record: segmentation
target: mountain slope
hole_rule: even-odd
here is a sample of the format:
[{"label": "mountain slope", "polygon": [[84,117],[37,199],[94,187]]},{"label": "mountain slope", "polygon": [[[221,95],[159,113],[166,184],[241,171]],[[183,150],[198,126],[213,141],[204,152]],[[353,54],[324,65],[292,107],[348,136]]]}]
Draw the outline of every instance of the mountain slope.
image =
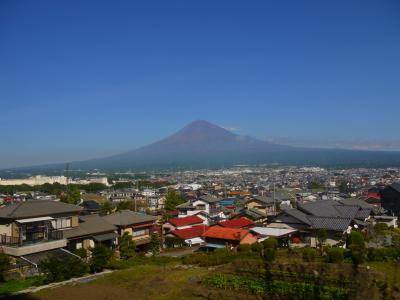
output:
[{"label": "mountain slope", "polygon": [[[299,165],[342,166],[356,166],[373,167],[400,166],[400,152],[380,152],[331,149],[301,148],[275,144],[259,140],[251,137],[238,135],[218,126],[202,120],[198,120],[191,123],[172,135],[166,138],[146,146],[110,157],[72,163],[73,169],[96,169],[121,170],[155,168],[198,168],[221,167],[237,164],[254,164],[275,163]],[[64,164],[37,167],[33,169],[64,169]]]}]

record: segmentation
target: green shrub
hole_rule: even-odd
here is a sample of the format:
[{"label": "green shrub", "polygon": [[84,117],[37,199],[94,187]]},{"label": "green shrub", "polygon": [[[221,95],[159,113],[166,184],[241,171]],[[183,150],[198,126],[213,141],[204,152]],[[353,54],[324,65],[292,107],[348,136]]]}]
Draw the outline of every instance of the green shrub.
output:
[{"label": "green shrub", "polygon": [[88,256],[87,250],[84,248],[79,248],[81,249],[77,249],[72,252],[76,255],[77,255],[83,259],[86,259]]},{"label": "green shrub", "polygon": [[356,231],[352,231],[348,236],[347,242],[347,246],[350,248],[351,245],[355,245],[359,247],[364,248],[365,244],[364,242],[364,238],[362,234],[361,233]]},{"label": "green shrub", "polygon": [[333,263],[342,263],[344,259],[344,249],[340,248],[331,248],[327,250],[327,252],[328,262]]},{"label": "green shrub", "polygon": [[307,247],[302,250],[302,257],[305,262],[311,262],[315,261],[315,260],[317,256],[317,251],[315,249],[308,247]]},{"label": "green shrub", "polygon": [[392,247],[389,247],[385,248],[372,248],[368,249],[367,257],[369,261],[389,261],[398,260],[400,257],[400,249]]},{"label": "green shrub", "polygon": [[240,244],[238,247],[238,252],[247,253],[251,252],[252,250],[252,248],[250,244]]},{"label": "green shrub", "polygon": [[272,248],[265,248],[264,251],[264,257],[266,261],[271,262],[275,260],[276,258],[276,249]]},{"label": "green shrub", "polygon": [[103,271],[103,270],[106,266],[110,260],[113,254],[113,251],[106,246],[101,244],[97,244],[92,250],[92,255],[90,261],[90,271],[94,273]]},{"label": "green shrub", "polygon": [[9,268],[11,264],[11,260],[9,256],[3,253],[0,253],[0,281],[3,281],[3,273]]},{"label": "green shrub", "polygon": [[267,239],[262,242],[262,243],[264,247],[264,248],[268,248],[277,249],[278,247],[278,242],[275,238],[271,238],[271,237]]},{"label": "green shrub", "polygon": [[87,273],[88,273],[89,269],[88,265],[83,261],[75,256],[71,256],[66,259],[61,259],[54,257],[47,260],[41,262],[39,265],[40,270],[45,274],[45,281],[47,283],[60,281],[67,280],[73,277],[78,277],[82,276]]},{"label": "green shrub", "polygon": [[374,226],[374,230],[377,234],[381,234],[383,233],[389,229],[388,225],[385,223],[378,223]]},{"label": "green shrub", "polygon": [[264,250],[264,245],[260,243],[255,243],[251,245],[251,250],[256,253],[262,253],[263,248]]}]

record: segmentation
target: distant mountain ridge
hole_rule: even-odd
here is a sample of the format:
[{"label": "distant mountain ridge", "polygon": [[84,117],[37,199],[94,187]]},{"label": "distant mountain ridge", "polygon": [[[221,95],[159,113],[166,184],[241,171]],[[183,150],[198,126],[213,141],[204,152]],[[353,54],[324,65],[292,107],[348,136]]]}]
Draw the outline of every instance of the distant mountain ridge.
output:
[{"label": "distant mountain ridge", "polygon": [[[117,170],[160,168],[203,168],[226,167],[237,164],[263,164],[274,163],[298,165],[343,166],[354,166],[377,167],[400,166],[400,152],[381,152],[329,149],[304,148],[282,145],[260,140],[247,136],[241,136],[216,125],[203,120],[198,120],[189,124],[177,132],[166,138],[143,147],[116,155],[108,157],[71,163],[74,169],[94,169]],[[52,165],[35,167],[34,169],[41,168],[53,169],[58,168],[62,169],[65,164],[56,164]]]}]

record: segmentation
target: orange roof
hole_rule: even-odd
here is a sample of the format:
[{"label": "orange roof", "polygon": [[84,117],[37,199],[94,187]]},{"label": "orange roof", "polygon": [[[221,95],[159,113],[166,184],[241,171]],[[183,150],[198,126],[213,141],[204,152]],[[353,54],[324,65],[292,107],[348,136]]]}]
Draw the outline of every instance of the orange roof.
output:
[{"label": "orange roof", "polygon": [[230,191],[226,194],[231,195],[250,195],[250,192],[242,191]]},{"label": "orange roof", "polygon": [[223,227],[238,228],[242,228],[248,226],[254,225],[255,223],[247,218],[245,217],[241,217],[241,218],[229,220],[222,221],[217,224]]},{"label": "orange roof", "polygon": [[211,227],[202,235],[205,237],[229,240],[241,241],[249,232],[248,230],[242,229],[227,228],[215,226],[216,227]]}]

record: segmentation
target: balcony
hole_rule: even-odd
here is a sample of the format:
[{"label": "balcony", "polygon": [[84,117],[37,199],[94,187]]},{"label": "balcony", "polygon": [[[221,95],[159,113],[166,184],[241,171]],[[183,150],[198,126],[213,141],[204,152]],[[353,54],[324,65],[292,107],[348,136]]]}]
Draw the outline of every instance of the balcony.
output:
[{"label": "balcony", "polygon": [[4,235],[0,235],[0,246],[5,254],[18,257],[21,256],[39,252],[65,247],[67,244],[67,240],[63,238],[62,231],[54,230],[49,232],[28,232],[24,238]]}]

